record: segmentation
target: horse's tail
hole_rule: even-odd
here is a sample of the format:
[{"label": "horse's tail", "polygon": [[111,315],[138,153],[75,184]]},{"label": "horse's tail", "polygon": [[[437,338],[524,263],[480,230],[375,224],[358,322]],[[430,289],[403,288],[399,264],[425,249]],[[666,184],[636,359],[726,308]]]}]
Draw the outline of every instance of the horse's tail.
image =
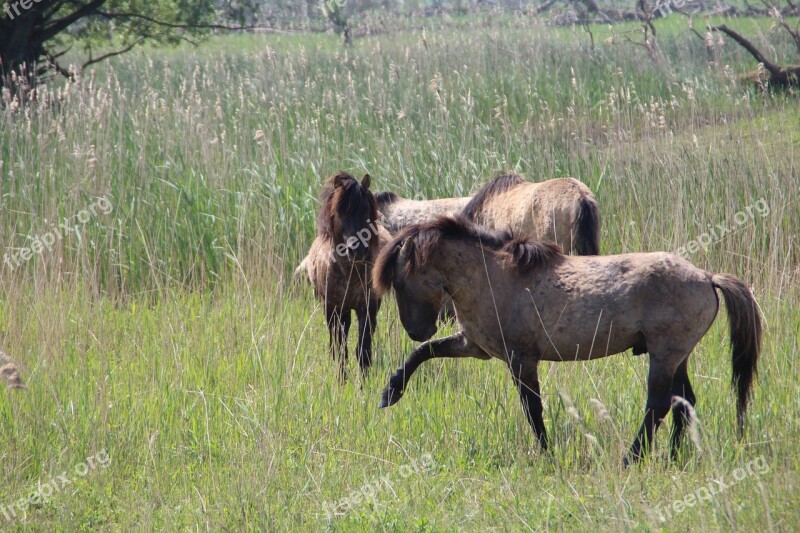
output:
[{"label": "horse's tail", "polygon": [[732,385],[736,389],[737,399],[737,428],[741,436],[744,428],[744,419],[747,406],[750,396],[753,379],[757,372],[757,362],[761,350],[762,332],[761,316],[755,299],[749,288],[740,280],[730,274],[712,274],[711,279],[712,285],[720,290],[724,298],[728,314],[730,326],[730,341],[732,353]]},{"label": "horse's tail", "polygon": [[598,204],[593,195],[587,191],[582,191],[581,196],[576,206],[576,212],[573,217],[572,223],[573,247],[575,251],[578,255],[600,255],[600,214]]}]

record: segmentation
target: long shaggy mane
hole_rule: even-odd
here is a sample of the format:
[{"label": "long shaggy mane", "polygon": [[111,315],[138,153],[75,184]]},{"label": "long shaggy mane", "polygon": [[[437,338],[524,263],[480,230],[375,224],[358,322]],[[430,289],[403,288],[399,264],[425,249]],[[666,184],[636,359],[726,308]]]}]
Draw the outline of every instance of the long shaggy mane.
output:
[{"label": "long shaggy mane", "polygon": [[373,271],[373,284],[378,294],[382,295],[390,290],[397,275],[396,269],[397,257],[407,239],[412,239],[414,244],[413,253],[408,259],[405,265],[405,274],[411,274],[418,268],[425,265],[444,239],[469,242],[495,253],[505,262],[513,266],[520,273],[527,273],[562,256],[559,245],[515,237],[508,231],[491,231],[475,224],[462,216],[456,217],[443,216],[425,224],[409,226],[403,230],[380,252]]},{"label": "long shaggy mane", "polygon": [[464,208],[461,215],[468,220],[475,222],[479,222],[478,218],[486,203],[494,197],[507,191],[512,188],[528,182],[519,174],[507,173],[495,177],[478,191]]}]

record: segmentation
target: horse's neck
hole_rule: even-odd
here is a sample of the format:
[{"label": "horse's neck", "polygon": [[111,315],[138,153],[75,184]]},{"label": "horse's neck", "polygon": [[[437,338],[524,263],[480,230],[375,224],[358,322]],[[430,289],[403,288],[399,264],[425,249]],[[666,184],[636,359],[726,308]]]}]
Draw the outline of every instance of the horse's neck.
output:
[{"label": "horse's neck", "polygon": [[496,274],[500,267],[493,253],[487,249],[483,251],[478,247],[459,242],[443,241],[437,254],[437,267],[444,280],[446,290],[456,303],[471,304],[486,297],[491,288],[491,281],[504,279]]}]

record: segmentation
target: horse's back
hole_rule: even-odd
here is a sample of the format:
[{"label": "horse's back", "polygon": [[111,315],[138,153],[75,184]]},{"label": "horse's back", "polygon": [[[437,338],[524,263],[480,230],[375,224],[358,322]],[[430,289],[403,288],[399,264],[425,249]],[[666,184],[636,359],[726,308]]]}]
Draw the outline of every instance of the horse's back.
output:
[{"label": "horse's back", "polygon": [[459,214],[469,201],[471,197],[457,197],[429,200],[414,200],[401,198],[394,202],[384,205],[382,210],[384,226],[390,233],[395,234],[407,226],[428,222],[439,216],[454,216]]},{"label": "horse's back", "polygon": [[594,291],[612,296],[615,292],[634,289],[646,297],[656,299],[655,294],[669,300],[675,300],[672,296],[695,290],[700,286],[710,285],[710,274],[678,255],[666,252],[646,252],[599,256],[565,256],[563,262],[552,267],[558,277],[569,276],[579,288],[585,285],[594,287]]},{"label": "horse's back", "polygon": [[532,297],[538,302],[559,302],[553,307],[546,306],[538,311],[557,349],[544,348],[543,359],[561,360],[565,353],[569,359],[586,359],[611,355],[645,343],[649,350],[663,350],[663,343],[694,345],[713,322],[718,308],[718,301],[708,273],[676,255],[663,252],[598,256],[567,256],[544,271],[537,272],[531,280],[546,278],[547,282],[530,286]]}]

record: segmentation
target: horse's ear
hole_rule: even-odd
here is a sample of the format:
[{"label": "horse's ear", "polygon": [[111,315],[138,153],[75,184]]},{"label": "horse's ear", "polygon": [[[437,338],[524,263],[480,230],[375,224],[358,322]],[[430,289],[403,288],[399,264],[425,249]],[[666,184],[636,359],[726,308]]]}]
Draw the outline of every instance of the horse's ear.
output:
[{"label": "horse's ear", "polygon": [[344,178],[343,174],[338,174],[334,176],[333,180],[333,184],[334,188],[339,188],[341,187],[344,180]]},{"label": "horse's ear", "polygon": [[404,259],[408,258],[413,254],[414,248],[413,238],[407,237],[403,243],[400,252],[400,257]]},{"label": "horse's ear", "polygon": [[370,176],[367,172],[363,177],[361,181],[361,185],[366,189],[369,189],[371,182],[371,178]]}]

